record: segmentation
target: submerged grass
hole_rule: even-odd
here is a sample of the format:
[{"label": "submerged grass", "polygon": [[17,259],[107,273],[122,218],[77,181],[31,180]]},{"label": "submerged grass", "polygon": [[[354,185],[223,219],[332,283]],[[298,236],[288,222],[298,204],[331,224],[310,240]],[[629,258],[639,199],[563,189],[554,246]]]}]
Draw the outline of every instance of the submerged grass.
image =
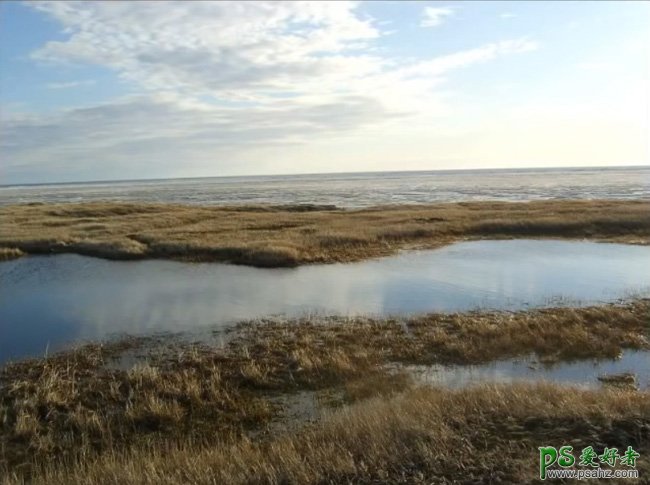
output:
[{"label": "submerged grass", "polygon": [[0,248],[15,248],[26,253],[47,253],[70,252],[113,259],[166,258],[201,261],[222,261],[254,266],[273,267],[351,261],[391,254],[402,248],[433,248],[459,239],[484,238],[544,237],[602,240],[646,244],[650,243],[650,201],[574,200],[550,200],[516,203],[485,201],[413,206],[388,206],[354,210],[341,210],[331,206],[253,206],[215,207],[162,204],[106,203],[15,205],[0,208]]},{"label": "submerged grass", "polygon": [[[549,386],[488,387],[478,390],[415,390],[407,375],[390,373],[387,363],[473,363],[532,353],[549,360],[615,356],[625,348],[647,348],[650,325],[650,300],[636,300],[624,304],[582,308],[560,308],[534,311],[433,314],[407,319],[323,318],[307,320],[250,322],[238,326],[225,348],[160,339],[123,339],[106,345],[92,344],[46,358],[8,364],[0,371],[0,472],[10,484],[25,480],[54,483],[319,483],[328,482],[435,481],[476,480],[520,483],[533,478],[536,445],[552,443],[635,444],[647,451],[650,426],[649,395],[624,389],[581,392]],[[331,418],[293,434],[278,436],[272,424],[283,417],[282,396],[313,391],[333,393],[329,403],[339,409]],[[133,349],[148,349],[149,356],[126,370],[110,361]]]}]

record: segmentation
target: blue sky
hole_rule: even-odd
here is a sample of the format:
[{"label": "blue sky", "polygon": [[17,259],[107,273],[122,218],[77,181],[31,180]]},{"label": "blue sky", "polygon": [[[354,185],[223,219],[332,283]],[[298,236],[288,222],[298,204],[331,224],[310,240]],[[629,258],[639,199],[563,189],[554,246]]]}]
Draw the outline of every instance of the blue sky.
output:
[{"label": "blue sky", "polygon": [[549,166],[628,165],[649,164],[650,109],[649,104],[650,4],[646,2],[242,2],[7,2],[0,2],[0,183],[14,183],[196,176],[386,170],[415,170]]}]

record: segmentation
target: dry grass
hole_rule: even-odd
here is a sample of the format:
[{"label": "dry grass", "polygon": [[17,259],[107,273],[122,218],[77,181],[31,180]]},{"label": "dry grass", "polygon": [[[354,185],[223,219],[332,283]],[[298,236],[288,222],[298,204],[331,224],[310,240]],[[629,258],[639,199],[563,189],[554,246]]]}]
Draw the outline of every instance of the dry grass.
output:
[{"label": "dry grass", "polygon": [[277,206],[211,207],[153,204],[109,203],[21,205],[0,208],[0,247],[17,248],[27,253],[46,253],[69,252],[115,259],[144,258],[166,258],[228,262],[258,266],[293,266],[302,264],[350,261],[391,254],[399,249],[415,247],[431,248],[460,239],[530,237],[576,238],[646,244],[650,241],[650,203],[646,201],[582,201],[564,200],[517,203],[495,202],[475,202],[414,206],[391,206],[354,210],[341,210],[328,206]]},{"label": "dry grass", "polygon": [[598,379],[603,385],[611,386],[621,388],[634,389],[638,389],[638,384],[637,380],[636,375],[632,373],[626,372],[627,373],[615,374],[607,374],[599,376]]},{"label": "dry grass", "polygon": [[148,484],[349,483],[535,483],[538,467],[538,446],[571,444],[577,450],[590,445],[602,450],[603,446],[634,447],[643,457],[638,463],[642,480],[650,471],[647,458],[650,451],[650,394],[631,391],[582,391],[547,385],[513,385],[453,391],[425,388],[409,390],[388,399],[371,399],[339,410],[312,426],[262,442],[244,439],[234,444],[214,447],[188,445],[154,450],[135,449],[125,453],[112,454],[69,468],[50,466],[35,477],[33,483]]},{"label": "dry grass", "polygon": [[28,477],[34,465],[43,465],[55,460],[69,463],[104,452],[119,450],[129,445],[147,448],[158,444],[211,442],[241,435],[245,430],[260,427],[277,413],[268,400],[238,386],[236,378],[223,378],[221,369],[210,358],[199,359],[191,349],[180,356],[175,366],[155,366],[148,363],[138,364],[128,370],[122,370],[106,365],[108,354],[102,346],[88,345],[50,358],[11,364],[4,368],[0,377],[0,469]]},{"label": "dry grass", "polygon": [[18,258],[24,255],[22,251],[16,248],[4,247],[0,247],[0,261],[4,261]]},{"label": "dry grass", "polygon": [[[376,405],[392,420],[419,394],[401,398],[399,412],[377,403],[356,412],[357,426],[347,425],[350,435],[335,439],[349,447],[359,439],[358,449],[316,447],[318,436],[342,432],[339,425],[328,424],[303,436],[283,438],[269,448],[250,444],[247,437],[265,432],[284,412],[276,397],[295,392],[315,391],[336,393],[330,404],[338,405],[407,391],[413,383],[407,376],[390,374],[387,364],[396,362],[439,363],[472,363],[533,353],[546,360],[614,356],[626,348],[647,348],[650,329],[650,300],[637,300],[625,304],[583,308],[563,308],[512,313],[497,312],[479,313],[433,314],[406,320],[323,318],[317,320],[252,322],[239,326],[225,348],[165,339],[124,339],[108,345],[91,344],[43,359],[20,362],[6,366],[0,373],[0,472],[19,477],[36,477],[44,467],[65,466],[67,471],[52,471],[51,482],[62,483],[75,480],[60,478],[67,473],[88,473],[98,483],[157,481],[163,472],[179,480],[179,470],[169,470],[187,460],[188,482],[203,483],[228,456],[242,456],[219,472],[224,479],[280,482],[283,476],[292,481],[369,480],[378,472],[394,478],[401,473],[423,473],[425,478],[459,471],[441,467],[446,450],[435,459],[436,440],[420,450],[418,441],[406,450],[409,426],[417,430],[424,415],[418,414],[414,423],[396,421],[397,430],[378,430],[381,420],[375,410]],[[445,447],[465,433],[479,440],[475,430],[462,420],[487,419],[481,426],[500,426],[505,416],[493,410],[508,406],[483,400],[521,400],[523,408],[510,410],[522,419],[533,405],[527,399],[547,400],[549,391],[562,398],[536,410],[536,416],[559,411],[560,401],[573,398],[554,388],[537,388],[535,397],[526,396],[518,387],[498,391],[426,394],[438,406],[455,406],[453,399],[468,403],[437,424],[426,423],[428,436],[436,436],[438,427],[461,420]],[[109,363],[127,351],[150,349],[148,358],[126,370]],[[369,464],[383,459],[390,440],[396,440],[401,461],[386,468],[361,467],[362,460]],[[632,395],[625,397],[584,393],[587,404],[603,398],[602,411],[638,400]],[[135,471],[138,458],[162,467],[148,467],[139,476]],[[624,416],[632,422],[639,419],[638,411]],[[478,467],[474,472],[490,477],[491,471]],[[428,462],[417,461],[425,448]],[[372,443],[372,433],[378,435],[378,449]],[[553,431],[549,419],[542,433]],[[566,431],[557,438],[570,439],[572,434]],[[370,454],[365,458],[358,454],[366,448]],[[131,448],[136,457],[124,457]],[[332,459],[314,468],[320,459]],[[647,425],[648,414],[640,414]],[[538,440],[547,436],[530,434]],[[501,432],[492,430],[495,439]]]},{"label": "dry grass", "polygon": [[650,300],[642,299],[625,303],[578,308],[559,308],[512,312],[470,312],[450,314],[435,313],[407,319],[381,319],[336,317],[295,321],[264,321],[244,324],[232,345],[247,346],[251,355],[271,361],[275,355],[285,356],[281,366],[268,372],[292,372],[293,379],[301,379],[303,374],[310,378],[314,363],[324,359],[331,359],[335,364],[328,363],[327,369],[337,368],[337,377],[343,374],[349,361],[355,366],[391,362],[426,364],[475,364],[498,359],[534,354],[545,362],[589,358],[615,358],[625,348],[650,349]]}]

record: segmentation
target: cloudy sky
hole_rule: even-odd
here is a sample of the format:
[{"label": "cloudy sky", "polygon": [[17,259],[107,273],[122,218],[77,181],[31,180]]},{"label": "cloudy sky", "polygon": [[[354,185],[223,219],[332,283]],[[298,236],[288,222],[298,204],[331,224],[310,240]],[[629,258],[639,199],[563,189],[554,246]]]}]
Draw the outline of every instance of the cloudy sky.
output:
[{"label": "cloudy sky", "polygon": [[515,167],[648,164],[650,124],[650,3],[644,2],[286,2],[7,2],[0,2],[0,184],[92,180],[289,173]]}]

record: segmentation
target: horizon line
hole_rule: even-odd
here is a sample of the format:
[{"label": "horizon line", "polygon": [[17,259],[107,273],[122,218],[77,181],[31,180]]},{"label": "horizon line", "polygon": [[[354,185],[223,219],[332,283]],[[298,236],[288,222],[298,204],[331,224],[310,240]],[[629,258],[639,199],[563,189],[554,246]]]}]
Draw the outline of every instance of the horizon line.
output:
[{"label": "horizon line", "polygon": [[233,175],[211,175],[168,177],[121,179],[104,179],[69,181],[41,182],[29,182],[6,184],[0,184],[0,189],[15,187],[28,187],[37,186],[60,185],[103,184],[137,182],[157,182],[173,180],[189,180],[218,178],[222,179],[233,178],[278,177],[297,177],[325,175],[351,175],[374,174],[404,173],[459,172],[512,171],[526,171],[564,169],[568,170],[585,169],[617,169],[650,168],[646,163],[632,165],[600,165],[578,166],[565,166],[561,165],[555,166],[511,167],[473,168],[443,169],[408,170],[349,171],[339,172],[318,172],[263,174]]}]

